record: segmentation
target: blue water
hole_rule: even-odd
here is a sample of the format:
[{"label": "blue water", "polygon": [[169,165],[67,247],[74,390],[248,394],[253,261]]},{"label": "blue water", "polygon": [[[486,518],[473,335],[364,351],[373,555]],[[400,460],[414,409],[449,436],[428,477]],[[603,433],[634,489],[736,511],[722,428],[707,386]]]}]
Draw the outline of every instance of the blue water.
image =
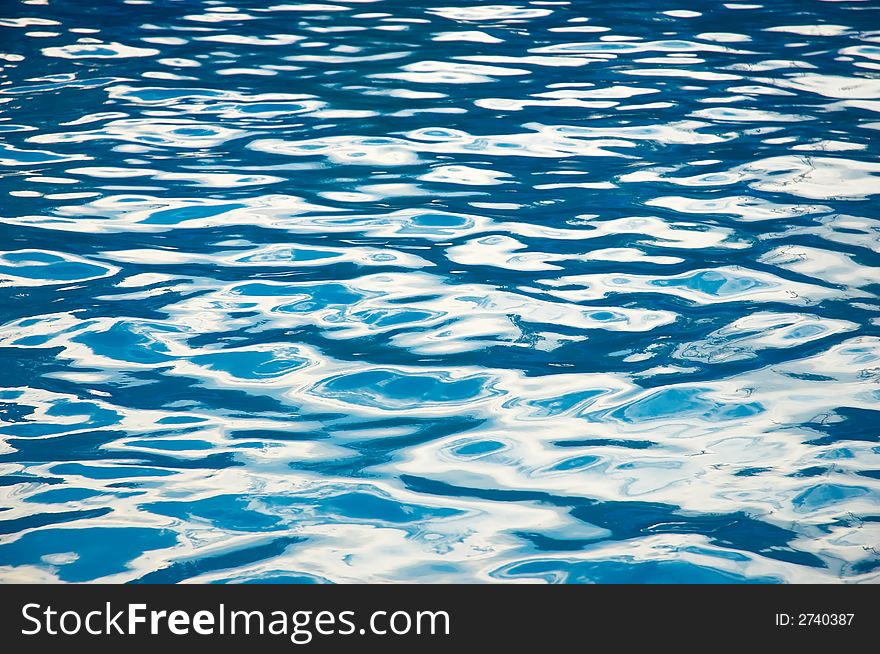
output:
[{"label": "blue water", "polygon": [[875,582],[880,580],[880,5],[873,0],[740,2],[562,1],[488,5],[469,0],[289,2],[8,0],[0,12],[0,581],[228,582]]}]

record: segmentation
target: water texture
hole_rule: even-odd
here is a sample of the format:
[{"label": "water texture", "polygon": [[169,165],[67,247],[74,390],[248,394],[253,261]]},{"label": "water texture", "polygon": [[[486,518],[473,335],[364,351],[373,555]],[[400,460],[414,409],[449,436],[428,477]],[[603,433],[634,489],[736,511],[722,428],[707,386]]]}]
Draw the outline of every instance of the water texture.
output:
[{"label": "water texture", "polygon": [[792,0],[765,3],[550,1],[507,4],[341,0],[317,4],[291,2],[4,0],[0,15],[0,580],[38,582],[877,582],[880,578],[880,2]]}]

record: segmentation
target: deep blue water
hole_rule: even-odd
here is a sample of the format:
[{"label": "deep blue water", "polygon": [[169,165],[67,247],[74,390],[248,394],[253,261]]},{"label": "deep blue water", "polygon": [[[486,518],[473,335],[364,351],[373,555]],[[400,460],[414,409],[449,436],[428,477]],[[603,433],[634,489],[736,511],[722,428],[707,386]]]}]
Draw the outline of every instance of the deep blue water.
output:
[{"label": "deep blue water", "polygon": [[329,5],[285,1],[3,1],[0,16],[0,581],[281,582],[421,581],[684,582],[870,582],[880,580],[880,112],[880,2],[553,1],[505,5],[333,0]]}]

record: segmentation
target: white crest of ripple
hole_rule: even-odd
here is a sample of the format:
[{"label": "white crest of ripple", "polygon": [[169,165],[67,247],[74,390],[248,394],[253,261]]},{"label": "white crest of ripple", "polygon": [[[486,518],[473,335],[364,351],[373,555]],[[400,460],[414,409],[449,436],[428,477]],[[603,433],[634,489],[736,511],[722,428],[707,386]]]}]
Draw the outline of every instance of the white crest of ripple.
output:
[{"label": "white crest of ripple", "polygon": [[544,17],[553,13],[551,9],[534,8],[515,5],[478,5],[466,7],[442,7],[430,8],[426,12],[451,20],[469,22],[495,22],[507,20],[538,18]]},{"label": "white crest of ripple", "polygon": [[431,182],[473,186],[486,186],[502,184],[506,182],[506,178],[512,178],[511,174],[499,171],[494,171],[459,165],[434,167],[430,172],[418,177],[419,180]]},{"label": "white crest of ripple", "polygon": [[876,61],[880,60],[880,46],[868,45],[860,45],[858,46],[853,46],[842,49],[838,52],[842,55],[851,55],[863,57]]},{"label": "white crest of ripple", "polygon": [[439,42],[452,41],[472,42],[485,43],[500,43],[504,40],[481,31],[455,31],[451,32],[444,32],[436,33],[431,39]]},{"label": "white crest of ripple", "polygon": [[282,34],[275,34],[263,36],[250,36],[230,34],[221,34],[201,37],[196,37],[195,40],[202,41],[236,44],[258,46],[268,46],[287,45],[304,40],[308,37],[300,35]]},{"label": "white crest of ripple", "polygon": [[793,60],[764,60],[757,62],[749,62],[735,63],[725,67],[728,70],[740,70],[753,72],[768,71],[782,69],[790,69],[794,68],[801,69],[813,69],[818,67],[808,62]]},{"label": "white crest of ripple", "polygon": [[[873,336],[858,336],[831,346],[819,353],[808,357],[776,365],[778,372],[799,375],[808,374],[820,376],[823,381],[818,383],[822,388],[822,393],[829,393],[835,396],[833,400],[825,399],[814,405],[803,403],[797,403],[797,407],[801,412],[810,411],[813,415],[820,414],[824,403],[830,412],[841,406],[858,406],[863,403],[868,408],[876,410],[876,399],[880,384],[880,338]],[[846,393],[852,393],[845,404],[841,401]],[[851,385],[847,389],[844,384]]]},{"label": "white crest of ripple", "polygon": [[821,200],[844,199],[860,199],[880,193],[880,163],[866,162],[842,158],[837,158],[789,155],[767,158],[740,165],[726,171],[713,172],[687,177],[676,177],[666,176],[655,170],[643,170],[625,174],[617,178],[622,182],[660,181],[682,186],[707,187],[725,186],[745,181],[751,187],[759,190]]},{"label": "white crest of ripple", "polygon": [[34,286],[66,284],[97,279],[114,275],[119,272],[118,268],[66,253],[43,250],[24,250],[4,251],[0,252],[0,287],[17,286]]},{"label": "white crest of ripple", "polygon": [[105,167],[84,167],[67,169],[67,173],[104,179],[125,178],[133,178],[145,176],[158,181],[179,181],[190,182],[195,185],[212,188],[227,188],[271,184],[281,182],[284,178],[265,175],[254,175],[231,173],[164,172],[156,169],[141,169],[104,166]]},{"label": "white crest of ripple", "polygon": [[589,127],[577,125],[543,125],[536,123],[526,123],[524,127],[540,130],[543,134],[551,134],[577,138],[597,138],[606,137],[637,140],[647,140],[665,144],[707,144],[718,143],[730,140],[731,136],[721,136],[699,132],[700,128],[711,127],[710,123],[699,121],[678,121],[666,124],[616,127]]},{"label": "white crest of ripple", "polygon": [[698,52],[722,52],[732,54],[755,54],[749,51],[737,50],[726,46],[681,40],[642,41],[638,42],[626,41],[607,41],[602,41],[567,43],[562,43],[528,49],[533,53],[560,54],[635,54],[647,52],[665,52],[669,53]]},{"label": "white crest of ripple", "polygon": [[105,58],[121,58],[154,56],[160,53],[158,49],[128,46],[113,42],[106,43],[96,42],[94,43],[80,43],[63,46],[48,47],[43,49],[42,52],[45,56],[70,59]]},{"label": "white crest of ripple", "polygon": [[350,7],[343,5],[324,3],[298,3],[296,4],[281,4],[268,7],[266,11],[273,12],[282,11],[299,12],[350,11]]},{"label": "white crest of ripple", "polygon": [[575,107],[600,109],[613,107],[619,103],[606,101],[587,101],[567,98],[550,100],[522,100],[499,98],[481,98],[474,101],[475,105],[485,109],[503,111],[520,111],[527,107],[541,106],[546,107]]},{"label": "white crest of ripple", "polygon": [[196,22],[205,23],[215,23],[250,20],[256,18],[248,14],[236,12],[230,13],[210,13],[202,14],[184,15],[182,19]]},{"label": "white crest of ripple", "polygon": [[800,305],[816,303],[826,298],[864,296],[865,292],[853,291],[846,292],[821,286],[791,281],[765,272],[752,270],[737,266],[722,266],[717,268],[699,269],[667,277],[613,273],[577,275],[538,280],[539,284],[551,288],[546,292],[552,296],[575,302],[600,299],[616,293],[652,293],[676,296],[702,305],[732,302],[783,302]]},{"label": "white crest of ripple", "polygon": [[867,149],[867,144],[830,140],[817,140],[809,143],[804,143],[792,146],[790,150],[799,151],[836,152],[859,150],[863,150]]},{"label": "white crest of ripple", "polygon": [[788,313],[758,312],[738,319],[726,326],[712,332],[703,339],[679,345],[673,354],[675,358],[715,363],[755,358],[759,350],[793,348],[839,333],[858,329],[858,324],[849,321],[824,318],[816,315]]},{"label": "white crest of ripple", "polygon": [[402,72],[390,73],[379,73],[368,75],[372,79],[392,79],[420,83],[480,83],[493,81],[493,76],[508,76],[527,75],[532,72],[527,69],[466,63],[454,61],[428,61],[413,62],[400,68]]},{"label": "white crest of ripple", "polygon": [[[269,228],[310,232],[327,222],[331,226],[335,223],[342,225],[346,222],[345,210],[309,203],[299,197],[281,194],[263,194],[233,202],[200,197],[159,198],[147,195],[124,194],[107,196],[79,205],[64,205],[57,207],[52,216],[21,216],[14,218],[5,218],[6,222],[58,230],[79,231],[87,229],[93,232],[166,231],[183,224],[191,228],[236,224],[243,225],[258,225]],[[332,210],[343,215],[323,220],[317,216],[305,225],[299,222],[301,214]],[[357,231],[357,227],[351,227],[340,231]]]},{"label": "white crest of ripple", "polygon": [[712,107],[692,112],[688,115],[698,118],[716,121],[743,122],[801,122],[814,119],[809,115],[786,114],[772,111],[729,107]]},{"label": "white crest of ripple", "polygon": [[634,69],[620,71],[624,74],[636,76],[657,77],[676,77],[692,79],[703,81],[713,81],[738,80],[743,78],[741,76],[724,73],[720,73],[698,70],[697,71],[686,69],[673,69],[668,68]]},{"label": "white crest of ripple", "polygon": [[27,140],[38,143],[81,143],[94,140],[111,139],[160,147],[211,148],[231,140],[248,135],[247,131],[183,119],[165,119],[161,121],[147,118],[113,120],[96,130],[41,134]]},{"label": "white crest of ripple", "polygon": [[698,39],[724,43],[725,42],[746,42],[752,40],[750,36],[737,33],[721,32],[704,32],[696,35]]},{"label": "white crest of ripple", "polygon": [[880,253],[880,220],[859,216],[844,214],[831,214],[816,221],[819,226],[808,226],[789,230],[793,234],[816,234],[828,241],[835,243],[842,243],[856,246]]},{"label": "white crest of ripple", "polygon": [[851,287],[860,287],[880,283],[876,268],[859,264],[850,255],[830,250],[797,245],[784,245],[762,254],[758,261],[830,283]]},{"label": "white crest of ripple", "polygon": [[689,10],[669,10],[661,12],[664,15],[677,18],[691,18],[698,17],[703,14],[700,12]]},{"label": "white crest of ripple", "polygon": [[20,18],[4,18],[0,19],[0,27],[6,27],[23,28],[33,26],[46,26],[61,25],[59,21],[49,19],[33,17],[24,17]]},{"label": "white crest of ripple", "polygon": [[[600,138],[603,133],[617,133],[614,129],[590,131],[586,128],[571,128],[571,135],[565,132],[566,128],[549,128],[536,124],[524,126],[535,131],[530,133],[499,135],[475,135],[442,127],[424,128],[405,133],[405,137],[344,135],[293,141],[274,139],[258,139],[249,143],[246,147],[253,150],[288,156],[308,157],[325,156],[335,163],[381,165],[410,165],[419,162],[418,153],[446,154],[451,153],[472,154],[476,152],[489,156],[516,156],[558,158],[573,156],[597,156],[620,157],[627,156],[605,149],[609,147],[634,147],[633,143],[625,139]],[[691,143],[696,140],[710,142],[723,141],[720,137],[692,132],[685,133],[682,126],[672,125],[617,129],[630,138],[650,139],[671,143]],[[706,125],[706,123],[687,123],[684,127],[691,125]]]},{"label": "white crest of ripple", "polygon": [[[622,85],[613,85],[608,87],[583,89],[579,88],[565,88],[534,94],[533,97],[558,99],[565,98],[590,99],[620,99],[629,98],[641,95],[659,93],[660,89],[641,87],[637,87]],[[558,85],[552,85],[547,88],[552,88]]]},{"label": "white crest of ripple", "polygon": [[808,36],[840,36],[845,34],[851,30],[851,28],[843,25],[825,24],[817,24],[813,25],[788,25],[766,28],[762,31],[787,33]]},{"label": "white crest of ripple", "polygon": [[80,319],[72,313],[55,313],[53,314],[43,314],[36,320],[32,317],[18,319],[0,325],[0,345],[7,347],[33,347],[34,342],[37,347],[43,347],[55,337],[70,332],[76,331],[89,325],[89,321]]},{"label": "white crest of ripple", "polygon": [[645,205],[667,208],[680,213],[699,214],[729,214],[745,222],[792,218],[817,213],[831,212],[832,208],[824,205],[775,203],[765,199],[748,196],[728,196],[703,199],[678,196],[665,196],[646,200]]},{"label": "white crest of ripple", "polygon": [[880,193],[880,163],[866,162],[842,158],[795,156],[781,156],[761,160],[734,168],[733,172],[750,181],[750,187],[765,191],[785,193],[813,199],[837,199],[862,198]]},{"label": "white crest of ripple", "polygon": [[571,258],[565,255],[556,255],[539,252],[516,252],[527,248],[526,244],[505,235],[497,234],[470,240],[463,244],[450,247],[446,251],[446,255],[449,260],[464,265],[487,265],[510,270],[528,271],[557,270],[562,268],[549,262]]},{"label": "white crest of ripple", "polygon": [[326,246],[290,245],[285,244],[230,251],[216,251],[209,254],[202,254],[178,250],[134,249],[103,252],[102,257],[116,262],[135,263],[143,265],[195,264],[215,264],[219,261],[227,266],[246,267],[318,267],[347,262],[362,266],[393,266],[405,268],[419,268],[435,266],[431,262],[413,254],[388,248],[375,248],[363,246],[353,246],[342,248]]},{"label": "white crest of ripple", "polygon": [[680,263],[684,260],[680,257],[650,256],[635,248],[607,248],[581,253],[564,254],[529,251],[521,252],[527,248],[526,244],[504,234],[495,234],[470,240],[461,245],[449,247],[446,251],[447,258],[456,263],[467,265],[492,266],[508,270],[535,271],[560,270],[562,267],[554,263],[574,260],[589,261],[648,262],[662,265]]},{"label": "white crest of ripple", "polygon": [[83,154],[62,154],[49,151],[39,150],[23,150],[7,144],[0,143],[0,165],[5,166],[32,166],[42,164],[49,164],[91,159],[91,157]]},{"label": "white crest of ripple", "polygon": [[[256,119],[317,111],[325,107],[327,103],[317,100],[314,95],[304,94],[272,93],[250,94],[236,91],[201,88],[139,87],[127,85],[114,85],[106,89],[110,99],[141,105],[156,106],[172,106],[177,112],[199,114],[215,114],[225,118],[252,118]],[[109,113],[106,117],[117,117]],[[125,113],[117,116],[125,118]]]},{"label": "white crest of ripple", "polygon": [[337,136],[299,141],[284,141],[276,139],[259,139],[248,144],[247,148],[252,150],[294,156],[308,156],[323,155],[335,163],[361,165],[379,165],[388,166],[411,165],[419,161],[418,155],[404,140],[385,136],[370,137],[364,136]]},{"label": "white crest of ripple", "polygon": [[814,93],[827,97],[847,100],[852,99],[867,99],[880,98],[880,79],[873,78],[853,77],[834,75],[825,75],[817,73],[804,73],[789,76],[784,78],[754,78],[755,81],[787,88]]},{"label": "white crest of ripple", "polygon": [[470,56],[459,56],[454,58],[458,60],[488,63],[531,65],[558,67],[577,67],[586,65],[592,62],[592,60],[582,57],[550,56],[521,56],[499,55],[474,55]]}]

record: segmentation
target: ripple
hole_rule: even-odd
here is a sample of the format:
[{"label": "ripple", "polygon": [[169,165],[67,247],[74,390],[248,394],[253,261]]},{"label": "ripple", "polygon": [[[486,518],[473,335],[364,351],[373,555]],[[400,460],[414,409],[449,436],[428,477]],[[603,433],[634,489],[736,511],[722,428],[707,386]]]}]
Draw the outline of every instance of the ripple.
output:
[{"label": "ripple", "polygon": [[662,181],[683,186],[726,186],[745,181],[752,188],[763,191],[785,194],[816,200],[849,199],[863,199],[880,191],[874,179],[880,170],[880,164],[840,158],[787,155],[762,159],[741,165],[720,173],[708,173],[687,177],[666,177],[651,171],[642,171],[621,176],[620,180],[625,182]]},{"label": "ripple", "polygon": [[727,214],[735,216],[740,220],[747,221],[781,220],[819,213],[830,212],[832,208],[822,205],[796,204],[784,204],[772,202],[762,198],[746,196],[732,196],[703,199],[675,196],[665,196],[647,200],[646,205],[666,208],[682,213],[711,214]]},{"label": "ripple", "polygon": [[878,36],[846,1],[787,6],[728,3],[640,8],[581,3],[405,5],[398,3],[293,3],[192,7],[119,3],[112,12],[87,13],[74,0],[57,0],[0,16],[4,40],[1,93],[0,340],[0,582],[224,583],[503,582],[586,583],[868,583],[878,581],[878,398],[880,394],[880,217],[877,212]]},{"label": "ripple", "polygon": [[766,312],[757,312],[747,317],[739,319],[728,325],[711,333],[703,341],[694,341],[680,348],[676,356],[683,359],[725,362],[755,358],[760,350],[771,348],[782,348],[797,347],[815,340],[825,338],[841,332],[857,329],[858,325],[848,321],[823,319],[819,317],[802,314],[785,314]]},{"label": "ripple", "polygon": [[27,286],[50,284],[60,284],[77,281],[85,281],[116,274],[119,269],[94,263],[83,258],[56,252],[35,250],[0,251],[0,285]]},{"label": "ripple", "polygon": [[807,36],[840,36],[846,34],[850,28],[842,25],[824,24],[820,25],[788,25],[766,28],[764,31],[788,33]]},{"label": "ripple", "polygon": [[781,87],[814,93],[825,97],[845,99],[858,98],[872,99],[880,97],[880,80],[868,78],[827,75],[819,73],[804,73],[782,79],[766,80],[771,83]]},{"label": "ripple", "polygon": [[44,134],[29,138],[34,143],[76,144],[96,140],[114,140],[142,144],[147,146],[197,148],[205,148],[219,145],[229,140],[246,136],[247,132],[189,120],[173,120],[164,122],[140,119],[124,119],[111,121],[98,130]]},{"label": "ripple", "polygon": [[349,403],[390,410],[404,410],[425,407],[470,404],[482,397],[488,397],[492,391],[487,387],[488,377],[476,376],[454,379],[445,374],[432,375],[407,373],[385,369],[377,369],[367,372],[359,372],[330,378],[311,391],[323,397],[343,400]]},{"label": "ripple", "polygon": [[540,280],[541,283],[556,289],[572,286],[576,288],[547,291],[552,295],[575,301],[599,299],[613,293],[636,293],[647,292],[669,294],[701,304],[740,301],[779,301],[799,304],[819,302],[822,298],[839,296],[839,294],[825,287],[788,281],[767,273],[734,267],[720,267],[712,269],[704,269],[667,277],[613,274],[569,276]]},{"label": "ripple", "polygon": [[83,42],[69,45],[44,48],[42,52],[45,56],[68,59],[108,59],[138,57],[147,57],[159,54],[159,50],[151,48],[141,48],[113,42],[106,43],[97,41],[87,43]]},{"label": "ripple", "polygon": [[551,9],[532,8],[515,5],[483,5],[481,6],[459,7],[441,7],[427,10],[431,13],[452,20],[468,22],[489,22],[546,17],[552,13]]},{"label": "ripple", "polygon": [[43,150],[23,150],[7,144],[0,144],[0,165],[7,166],[30,166],[43,164],[60,163],[79,160],[86,160],[91,158],[88,155],[78,154],[67,155]]}]

